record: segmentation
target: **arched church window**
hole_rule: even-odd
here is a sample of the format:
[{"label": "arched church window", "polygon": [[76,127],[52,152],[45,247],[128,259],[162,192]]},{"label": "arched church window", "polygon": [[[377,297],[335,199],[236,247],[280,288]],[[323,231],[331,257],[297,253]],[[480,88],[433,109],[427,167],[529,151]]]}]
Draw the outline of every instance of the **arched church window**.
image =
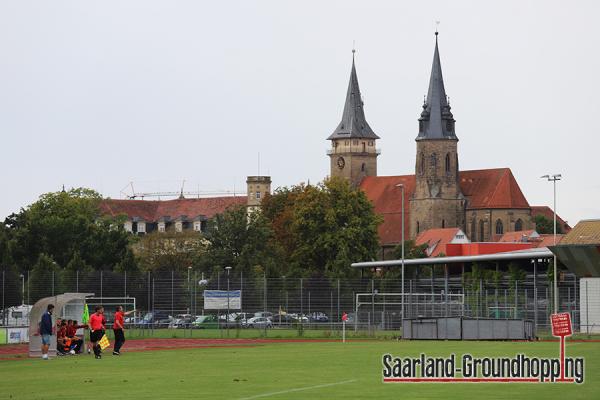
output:
[{"label": "arched church window", "polygon": [[435,169],[437,166],[437,156],[434,152],[430,157],[430,164],[433,169]]},{"label": "arched church window", "polygon": [[366,164],[364,163],[362,163],[361,167],[361,171],[364,172],[365,172],[366,168]]},{"label": "arched church window", "polygon": [[448,153],[446,154],[445,165],[445,169],[446,173],[450,173],[451,171],[450,167],[451,169],[450,154]]},{"label": "arched church window", "polygon": [[445,219],[442,219],[442,228],[445,228]]},{"label": "arched church window", "polygon": [[523,229],[523,223],[521,219],[518,219],[515,223],[515,231],[522,231]]},{"label": "arched church window", "polygon": [[476,235],[476,233],[477,227],[475,218],[474,217],[471,223],[471,241],[475,242],[477,240]]},{"label": "arched church window", "polygon": [[424,174],[425,166],[425,155],[422,153],[421,153],[419,170],[419,174],[422,175]]},{"label": "arched church window", "polygon": [[480,220],[479,225],[479,239],[480,241],[484,241],[485,239],[485,224],[483,220]]},{"label": "arched church window", "polygon": [[496,228],[495,230],[497,235],[499,235],[503,234],[503,224],[501,220],[499,218],[496,222]]},{"label": "arched church window", "polygon": [[420,233],[420,225],[419,221],[417,221],[416,226],[416,230],[417,234]]}]

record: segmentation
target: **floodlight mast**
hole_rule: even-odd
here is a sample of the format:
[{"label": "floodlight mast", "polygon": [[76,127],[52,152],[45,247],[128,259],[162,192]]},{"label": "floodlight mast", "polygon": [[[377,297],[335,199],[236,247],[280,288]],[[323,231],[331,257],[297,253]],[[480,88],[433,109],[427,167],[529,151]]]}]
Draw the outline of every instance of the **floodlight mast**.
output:
[{"label": "floodlight mast", "polygon": [[[561,174],[547,174],[540,177],[543,179],[547,179],[548,181],[553,183],[553,245],[556,246],[557,232],[557,223],[556,200],[556,181],[561,180],[562,176]],[[557,276],[557,259],[556,254],[554,254],[553,267],[553,271],[554,277],[553,281],[554,301],[554,313],[558,313],[559,309],[558,293]]]}]

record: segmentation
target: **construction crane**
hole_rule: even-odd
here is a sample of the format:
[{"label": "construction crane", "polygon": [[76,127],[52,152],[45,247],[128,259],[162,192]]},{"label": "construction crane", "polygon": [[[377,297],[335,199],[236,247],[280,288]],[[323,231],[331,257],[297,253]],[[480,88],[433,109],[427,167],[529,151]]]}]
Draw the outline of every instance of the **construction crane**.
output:
[{"label": "construction crane", "polygon": [[[179,191],[166,191],[144,192],[136,192],[134,186],[134,182],[129,182],[125,187],[120,190],[120,196],[131,200],[149,198],[156,198],[160,199],[164,197],[169,198],[178,197],[179,199],[190,198],[212,197],[219,196],[229,196],[246,195],[246,193],[240,192],[236,192],[236,190],[228,190],[186,191],[184,190],[185,184],[185,180],[183,180]],[[132,190],[129,192],[126,190],[128,189]]]}]

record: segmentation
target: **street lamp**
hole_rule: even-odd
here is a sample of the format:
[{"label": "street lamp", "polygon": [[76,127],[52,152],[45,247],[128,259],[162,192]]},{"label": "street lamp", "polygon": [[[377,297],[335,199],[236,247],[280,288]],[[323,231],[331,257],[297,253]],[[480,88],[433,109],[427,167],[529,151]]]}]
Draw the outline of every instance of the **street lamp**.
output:
[{"label": "street lamp", "polygon": [[401,306],[402,310],[401,313],[401,317],[403,320],[405,315],[404,286],[404,279],[405,269],[404,265],[405,251],[405,241],[404,234],[405,236],[404,221],[404,185],[400,183],[395,186],[401,188],[401,284],[402,288],[401,295],[402,297],[401,302]]},{"label": "street lamp", "polygon": [[[546,178],[548,181],[553,182],[553,209],[554,213],[553,218],[553,243],[556,247],[557,222],[556,211],[556,181],[561,180],[562,176],[561,174],[556,174],[550,175],[548,174],[541,177],[542,179]],[[554,274],[553,284],[554,290],[554,312],[558,313],[559,304],[558,299],[557,271],[557,258],[554,253],[554,268],[553,272]]]},{"label": "street lamp", "polygon": [[229,337],[229,324],[230,304],[230,291],[229,293],[230,287],[230,278],[229,280],[230,270],[233,268],[229,266],[224,268],[227,272],[227,309],[226,322],[227,334]]}]

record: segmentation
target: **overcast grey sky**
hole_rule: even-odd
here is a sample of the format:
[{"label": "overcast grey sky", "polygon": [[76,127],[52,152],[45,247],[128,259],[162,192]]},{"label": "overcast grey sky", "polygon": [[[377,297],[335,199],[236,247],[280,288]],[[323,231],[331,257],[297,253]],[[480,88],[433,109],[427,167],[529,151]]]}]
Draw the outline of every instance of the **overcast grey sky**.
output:
[{"label": "overcast grey sky", "polygon": [[0,8],[0,112],[1,176],[0,219],[37,199],[38,194],[66,187],[87,186],[115,199],[130,180],[141,190],[178,190],[181,180],[186,178],[188,190],[244,189],[246,175],[257,174],[257,152],[261,152],[262,173],[272,175],[274,187],[306,181],[317,182],[328,174],[327,137],[340,121],[350,71],[352,44],[355,40],[357,70],[369,123],[380,137],[379,175],[413,174],[418,117],[427,87],[433,53],[435,21],[440,20],[439,45],[446,87],[456,121],[461,169],[510,167],[531,205],[552,204],[552,185],[538,178],[545,173],[563,173],[558,189],[558,213],[572,224],[583,218],[600,217],[600,128],[600,61],[598,25],[599,1],[423,1],[419,2],[381,1],[116,1],[97,2],[67,1],[2,1]]}]

